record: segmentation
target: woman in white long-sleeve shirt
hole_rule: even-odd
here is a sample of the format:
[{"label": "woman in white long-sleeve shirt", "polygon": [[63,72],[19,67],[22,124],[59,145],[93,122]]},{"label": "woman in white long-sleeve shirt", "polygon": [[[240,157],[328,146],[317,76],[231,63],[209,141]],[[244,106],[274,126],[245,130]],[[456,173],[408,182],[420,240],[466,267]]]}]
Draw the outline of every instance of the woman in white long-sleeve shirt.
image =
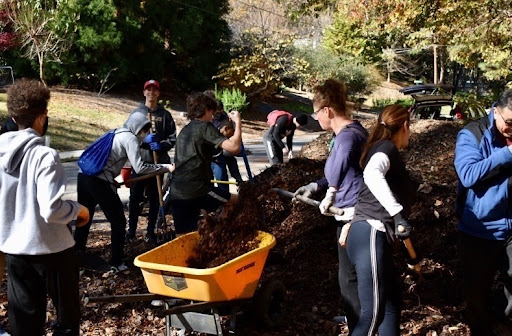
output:
[{"label": "woman in white long-sleeve shirt", "polygon": [[378,331],[380,336],[392,336],[399,335],[400,302],[399,287],[395,280],[390,242],[397,238],[404,239],[409,236],[412,226],[402,217],[402,212],[410,206],[409,201],[414,197],[415,187],[406,170],[399,151],[408,145],[410,133],[409,128],[410,117],[406,109],[397,105],[392,105],[385,108],[379,116],[376,127],[371,132],[361,158],[364,182],[359,194],[351,227],[346,242],[348,257],[356,269],[361,313],[357,324],[352,332],[352,336],[363,335],[373,335]]}]

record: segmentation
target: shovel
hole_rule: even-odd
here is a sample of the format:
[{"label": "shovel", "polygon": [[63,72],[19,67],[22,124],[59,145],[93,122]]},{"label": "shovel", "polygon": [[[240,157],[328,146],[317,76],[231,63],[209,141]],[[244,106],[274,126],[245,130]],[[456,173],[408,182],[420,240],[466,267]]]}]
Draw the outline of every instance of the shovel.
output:
[{"label": "shovel", "polygon": [[[405,238],[403,242],[411,259],[411,264],[408,263],[409,267],[415,270],[418,275],[419,280],[423,280],[423,277],[421,271],[421,265],[419,260],[417,260],[417,255],[410,238]],[[399,232],[404,232],[405,228],[401,225],[397,228]]]},{"label": "shovel", "polygon": [[117,183],[119,184],[119,186],[126,184],[129,184],[137,182],[151,178],[156,176],[165,174],[168,171],[166,170],[161,170],[159,171],[143,175]]},{"label": "shovel", "polygon": [[[156,225],[157,233],[159,228],[166,226],[166,219],[164,203],[163,199],[162,180],[162,176],[157,174],[156,176],[158,193],[159,199],[159,217],[157,221]],[[156,133],[156,128],[150,111],[147,116],[151,123],[150,133]],[[158,165],[158,155],[156,151],[153,151],[153,155],[154,163]],[[164,241],[167,237],[160,238],[157,234],[157,241]],[[171,236],[173,235],[171,232]]]},{"label": "shovel", "polygon": [[[289,191],[277,188],[272,188],[271,190],[275,192],[279,195],[290,198],[295,198],[304,203],[318,207],[320,204],[320,202],[310,198],[300,195],[295,196],[294,193],[290,192]],[[342,216],[344,213],[343,209],[338,208],[333,206],[332,206],[328,209],[331,214]]]}]

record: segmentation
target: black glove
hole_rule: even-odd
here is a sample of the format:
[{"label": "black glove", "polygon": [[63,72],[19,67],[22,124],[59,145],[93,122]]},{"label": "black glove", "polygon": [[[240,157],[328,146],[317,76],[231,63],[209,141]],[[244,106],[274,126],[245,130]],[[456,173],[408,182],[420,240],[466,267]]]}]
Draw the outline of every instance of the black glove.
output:
[{"label": "black glove", "polygon": [[409,237],[412,230],[412,226],[402,217],[401,213],[399,213],[392,217],[394,218],[393,219],[395,224],[395,235],[402,240],[404,240],[408,238]]}]

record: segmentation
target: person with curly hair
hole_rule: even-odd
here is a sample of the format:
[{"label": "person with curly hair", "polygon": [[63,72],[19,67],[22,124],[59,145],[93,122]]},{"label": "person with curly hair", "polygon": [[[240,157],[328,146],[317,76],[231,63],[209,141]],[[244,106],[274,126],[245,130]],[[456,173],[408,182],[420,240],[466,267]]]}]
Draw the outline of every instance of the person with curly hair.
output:
[{"label": "person with curly hair", "polygon": [[228,115],[235,124],[235,130],[233,136],[227,140],[212,123],[217,106],[216,100],[204,93],[193,93],[187,97],[187,116],[190,121],[181,131],[178,136],[175,148],[175,169],[171,183],[171,212],[173,216],[176,234],[181,235],[196,230],[201,210],[214,211],[223,205],[223,209],[227,209],[237,202],[237,196],[227,191],[212,185],[211,181],[213,177],[211,166],[213,154],[219,148],[235,154],[239,152],[241,147],[241,120],[239,112],[233,111]]},{"label": "person with curly hair", "polygon": [[40,81],[22,79],[16,81],[7,91],[7,109],[20,130],[0,134],[0,183],[1,187],[0,212],[0,249],[6,256],[8,280],[8,315],[12,335],[45,335],[46,306],[48,293],[57,311],[57,322],[54,327],[54,335],[79,335],[80,307],[78,280],[79,274],[74,249],[75,242],[68,226],[74,220],[77,227],[84,225],[89,221],[89,210],[77,202],[69,200],[62,200],[66,185],[66,176],[57,151],[44,145],[42,137],[46,132],[48,125],[48,102],[50,98],[50,92]]}]

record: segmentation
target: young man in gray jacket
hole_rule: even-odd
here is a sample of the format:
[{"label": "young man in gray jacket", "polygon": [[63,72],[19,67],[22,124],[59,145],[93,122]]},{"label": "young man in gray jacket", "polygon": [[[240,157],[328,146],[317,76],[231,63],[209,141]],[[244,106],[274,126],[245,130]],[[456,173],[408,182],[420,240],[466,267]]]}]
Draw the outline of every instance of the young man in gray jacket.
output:
[{"label": "young man in gray jacket", "polygon": [[48,292],[57,310],[57,323],[54,327],[54,335],[79,335],[80,309],[78,282],[78,270],[73,247],[75,243],[67,224],[75,220],[77,227],[86,223],[90,219],[87,208],[74,201],[62,201],[66,185],[66,176],[57,152],[53,149],[44,146],[44,142],[41,136],[45,134],[48,125],[47,106],[51,93],[42,83],[32,80],[18,80],[8,90],[7,107],[12,118],[20,130],[0,135],[0,250],[6,254],[8,281],[8,306],[9,322],[12,335],[44,335],[47,302],[46,297]]},{"label": "young man in gray jacket", "polygon": [[117,193],[117,188],[114,180],[119,174],[128,159],[137,174],[147,174],[163,170],[172,172],[175,166],[168,164],[150,164],[143,161],[140,152],[140,145],[150,129],[150,122],[143,113],[133,113],[122,128],[116,129],[111,152],[105,166],[101,172],[94,176],[89,176],[79,172],[77,182],[78,201],[89,209],[91,217],[86,225],[75,230],[76,247],[81,252],[85,252],[86,244],[95,208],[98,203],[111,225],[111,254],[110,265],[113,272],[125,270],[127,266],[123,263],[126,220],[122,203]]}]

